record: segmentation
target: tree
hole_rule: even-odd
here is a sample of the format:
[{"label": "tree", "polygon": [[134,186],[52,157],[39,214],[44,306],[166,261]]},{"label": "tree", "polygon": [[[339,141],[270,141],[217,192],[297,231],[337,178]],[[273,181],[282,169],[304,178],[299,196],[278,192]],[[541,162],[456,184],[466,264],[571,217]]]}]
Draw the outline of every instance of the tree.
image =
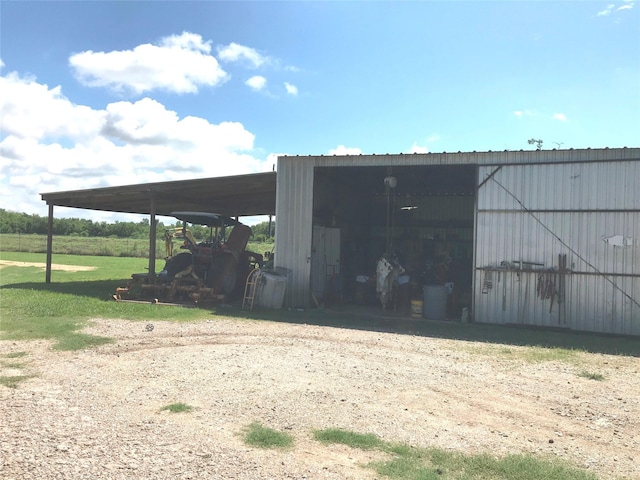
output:
[{"label": "tree", "polygon": [[542,139],[538,139],[532,138],[528,140],[528,144],[532,145],[536,145],[536,151],[538,151],[542,150],[543,141]]},{"label": "tree", "polygon": [[272,241],[274,235],[275,229],[275,222],[262,222],[252,226],[253,236],[255,240],[260,241]]}]

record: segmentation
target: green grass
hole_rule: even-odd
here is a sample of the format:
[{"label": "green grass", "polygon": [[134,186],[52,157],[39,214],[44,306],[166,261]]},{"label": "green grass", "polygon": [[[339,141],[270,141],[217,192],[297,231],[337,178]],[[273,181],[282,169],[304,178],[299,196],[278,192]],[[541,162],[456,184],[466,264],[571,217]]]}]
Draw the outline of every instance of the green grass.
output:
[{"label": "green grass", "polygon": [[366,450],[375,449],[380,449],[384,444],[375,434],[363,434],[341,429],[326,429],[314,431],[314,438],[319,441],[326,444],[334,443],[346,445],[352,447]]},{"label": "green grass", "polygon": [[20,383],[34,376],[30,375],[14,375],[12,376],[0,376],[0,385],[10,388],[17,388]]},{"label": "green grass", "polygon": [[555,458],[538,458],[531,455],[509,455],[499,458],[486,454],[473,455],[436,448],[416,448],[403,444],[386,442],[371,434],[364,434],[338,429],[314,430],[314,438],[324,443],[336,443],[367,450],[376,449],[391,456],[387,459],[370,462],[364,466],[373,469],[377,474],[388,478],[402,480],[524,480],[594,480],[598,478],[593,474]]},{"label": "green grass", "polygon": [[0,358],[5,358],[10,359],[21,358],[27,355],[27,352],[23,351],[19,351],[17,352],[13,352],[1,355],[0,354]]},{"label": "green grass", "polygon": [[[149,238],[112,238],[98,237],[64,236],[56,235],[53,239],[52,246],[53,254],[93,256],[134,257],[144,259],[148,258],[149,246]],[[47,235],[25,234],[0,234],[0,249],[4,252],[20,252],[45,254],[47,246]],[[255,242],[250,241],[247,247],[249,251],[262,254],[273,249],[273,243]],[[156,244],[156,256],[159,260],[164,259],[166,254],[164,236],[159,234]]]},{"label": "green grass", "polygon": [[[129,257],[147,258],[149,250],[149,239],[110,238],[98,237],[64,236],[56,235],[53,239],[52,246],[54,254]],[[19,252],[42,253],[46,252],[47,239],[46,235],[28,234],[0,234],[0,248],[6,252]],[[165,254],[164,239],[160,235],[156,244],[157,258],[164,258]]]},{"label": "green grass", "polygon": [[28,363],[22,362],[12,362],[0,361],[0,366],[11,369],[21,369],[26,368],[27,364]]},{"label": "green grass", "polygon": [[168,411],[174,413],[188,413],[193,411],[194,407],[182,402],[174,403],[165,406],[160,409],[160,411]]},{"label": "green grass", "polygon": [[602,381],[605,379],[604,375],[594,372],[583,371],[578,374],[579,377],[586,378],[591,380]]},{"label": "green grass", "polygon": [[287,448],[293,445],[293,438],[290,434],[265,427],[259,423],[255,422],[245,427],[243,434],[243,438],[246,444],[256,447],[268,449],[273,448]]},{"label": "green grass", "polygon": [[[18,361],[18,359],[23,359],[27,354],[27,352],[19,351],[0,355],[0,368],[14,370],[21,370],[26,368],[28,364],[24,361]],[[22,375],[0,375],[0,385],[10,388],[17,388],[20,383],[34,376],[35,375],[20,374]]]},{"label": "green grass", "polygon": [[579,356],[581,352],[577,350],[562,348],[531,347],[529,348],[523,349],[522,354],[523,359],[530,363],[555,362],[574,363],[579,362]]},{"label": "green grass", "polygon": [[[51,284],[45,284],[45,272],[39,267],[0,266],[0,340],[24,340],[53,339],[53,349],[76,350],[95,346],[110,342],[109,338],[85,334],[79,331],[93,318],[116,318],[141,321],[156,320],[190,321],[203,318],[207,313],[193,309],[145,304],[127,304],[113,301],[111,297],[117,287],[125,285],[133,272],[145,272],[146,261],[142,259],[64,255],[53,255],[53,264],[91,266],[94,270],[73,272],[53,270]],[[24,262],[45,262],[45,256],[40,254],[9,252],[0,252],[0,259]]]},{"label": "green grass", "polygon": [[580,365],[583,361],[581,354],[585,353],[585,350],[553,347],[531,346],[516,349],[498,345],[486,344],[481,345],[474,345],[467,348],[471,353],[503,358],[510,360],[521,360],[530,363],[559,362],[574,365]]}]

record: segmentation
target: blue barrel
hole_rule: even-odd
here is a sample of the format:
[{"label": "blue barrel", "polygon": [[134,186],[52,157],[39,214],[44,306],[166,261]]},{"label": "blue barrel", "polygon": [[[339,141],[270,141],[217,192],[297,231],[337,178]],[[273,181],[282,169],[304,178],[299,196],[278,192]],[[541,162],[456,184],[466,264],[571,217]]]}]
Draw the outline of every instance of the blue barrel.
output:
[{"label": "blue barrel", "polygon": [[426,285],[423,289],[424,296],[423,305],[423,314],[424,318],[435,320],[446,320],[446,313],[448,289],[444,286],[440,285]]}]

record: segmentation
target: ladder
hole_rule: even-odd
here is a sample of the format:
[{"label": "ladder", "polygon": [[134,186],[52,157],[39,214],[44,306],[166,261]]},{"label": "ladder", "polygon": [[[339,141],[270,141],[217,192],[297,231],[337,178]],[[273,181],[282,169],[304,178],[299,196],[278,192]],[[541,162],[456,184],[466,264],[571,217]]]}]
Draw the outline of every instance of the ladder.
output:
[{"label": "ladder", "polygon": [[242,308],[242,310],[248,309],[253,310],[255,300],[257,291],[257,284],[261,275],[261,271],[259,268],[255,268],[248,274],[245,287]]}]

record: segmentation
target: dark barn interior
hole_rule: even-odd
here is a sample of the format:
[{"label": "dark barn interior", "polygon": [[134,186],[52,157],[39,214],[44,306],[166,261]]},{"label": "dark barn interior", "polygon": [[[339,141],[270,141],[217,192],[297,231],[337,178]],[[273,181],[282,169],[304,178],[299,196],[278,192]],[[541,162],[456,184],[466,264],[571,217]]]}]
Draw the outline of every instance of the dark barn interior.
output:
[{"label": "dark barn interior", "polygon": [[470,305],[472,277],[474,226],[474,210],[477,170],[475,165],[432,166],[354,167],[319,167],[315,168],[313,216],[314,236],[312,252],[312,290],[327,303],[340,302],[367,305],[376,305],[375,273],[377,261],[385,252],[395,257],[405,271],[403,284],[396,289],[393,308],[402,313],[409,313],[411,299],[421,299],[424,285],[446,285],[449,292],[447,303],[447,317],[459,317],[462,308]]}]

